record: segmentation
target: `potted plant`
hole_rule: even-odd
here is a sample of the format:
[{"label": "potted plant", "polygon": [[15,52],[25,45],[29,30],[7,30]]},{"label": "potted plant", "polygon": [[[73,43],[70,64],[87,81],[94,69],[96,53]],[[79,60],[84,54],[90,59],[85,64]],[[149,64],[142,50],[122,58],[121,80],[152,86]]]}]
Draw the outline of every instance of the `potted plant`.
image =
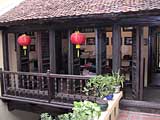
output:
[{"label": "potted plant", "polygon": [[108,84],[107,89],[108,94],[105,96],[107,100],[113,100],[114,94],[113,94],[115,90],[114,91],[114,87],[115,86],[109,85]]},{"label": "potted plant", "polygon": [[113,98],[114,89],[113,84],[113,77],[109,75],[101,76],[103,75],[99,75],[97,76],[92,78],[88,80],[86,86],[84,87],[84,91],[86,95],[90,95],[91,96],[103,98],[107,96],[107,95],[112,96],[112,98],[109,99],[112,99]]},{"label": "potted plant", "polygon": [[103,89],[105,85],[104,83],[103,85],[103,81],[104,77],[102,75],[98,75],[98,76],[93,77],[88,80],[85,87],[84,88],[83,92],[87,95],[88,95],[96,97],[102,97],[102,92],[100,91],[104,90],[103,91],[106,89]]},{"label": "potted plant", "polygon": [[121,76],[119,71],[116,73],[112,73],[113,79],[113,84],[115,89],[115,93],[119,93],[120,91],[121,86],[123,89],[124,76]]}]

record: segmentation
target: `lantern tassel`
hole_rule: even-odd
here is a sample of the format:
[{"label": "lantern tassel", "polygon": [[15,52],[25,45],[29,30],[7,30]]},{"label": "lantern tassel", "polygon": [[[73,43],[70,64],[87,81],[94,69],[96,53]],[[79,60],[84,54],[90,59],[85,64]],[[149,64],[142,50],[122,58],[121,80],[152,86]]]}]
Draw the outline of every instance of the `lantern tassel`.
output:
[{"label": "lantern tassel", "polygon": [[27,46],[23,46],[24,54],[25,57],[27,54]]},{"label": "lantern tassel", "polygon": [[80,48],[80,45],[78,43],[76,46],[77,51],[77,55],[78,59],[80,55],[80,50],[79,52]]},{"label": "lantern tassel", "polygon": [[26,56],[27,52],[28,51],[24,50],[24,56]]},{"label": "lantern tassel", "polygon": [[79,48],[77,51],[77,56],[79,59],[80,53]]}]

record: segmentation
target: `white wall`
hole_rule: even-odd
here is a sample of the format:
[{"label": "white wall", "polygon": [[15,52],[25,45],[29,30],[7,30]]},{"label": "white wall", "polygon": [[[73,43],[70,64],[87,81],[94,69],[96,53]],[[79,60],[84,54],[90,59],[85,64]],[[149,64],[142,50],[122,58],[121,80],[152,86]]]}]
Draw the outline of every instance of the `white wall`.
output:
[{"label": "white wall", "polygon": [[15,38],[14,34],[10,34],[12,33],[8,34],[8,45],[9,59],[9,70],[12,71],[17,71],[17,60],[15,48]]},{"label": "white wall", "polygon": [[[11,111],[13,112],[8,111],[8,109],[7,104],[3,102],[0,100],[0,120],[38,120],[39,116],[40,115],[32,113],[30,112],[26,112],[17,110]],[[3,61],[2,57],[3,59],[2,44],[2,33],[0,30],[0,68],[3,68]],[[0,97],[1,95],[1,85],[0,87]],[[13,54],[12,58],[14,56]]]}]

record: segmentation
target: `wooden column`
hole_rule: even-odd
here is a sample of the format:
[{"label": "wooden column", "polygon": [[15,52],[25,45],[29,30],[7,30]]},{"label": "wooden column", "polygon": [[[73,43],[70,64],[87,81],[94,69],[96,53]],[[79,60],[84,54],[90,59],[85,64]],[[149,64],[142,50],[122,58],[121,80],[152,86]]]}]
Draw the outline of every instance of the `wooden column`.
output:
[{"label": "wooden column", "polygon": [[106,34],[105,29],[100,28],[96,28],[95,30],[96,36],[96,74],[101,74],[105,73],[106,58]]},{"label": "wooden column", "polygon": [[144,49],[143,48],[144,44],[143,40],[144,42],[143,35],[143,27],[139,26],[137,26],[135,30],[134,28],[133,34],[133,38],[132,51],[132,95],[133,99],[138,100],[142,100],[143,98],[143,94],[144,78],[144,58],[143,53]]},{"label": "wooden column", "polygon": [[112,71],[114,72],[118,72],[119,69],[120,71],[121,61],[121,28],[118,24],[114,24],[113,27],[112,36],[113,40],[112,38],[113,42],[112,49]]},{"label": "wooden column", "polygon": [[37,32],[36,36],[37,34],[36,39],[37,37],[37,47],[38,61],[38,72],[41,73],[42,71],[42,51],[41,42],[42,44],[41,39],[41,32]]},{"label": "wooden column", "polygon": [[9,56],[8,51],[8,33],[4,31],[3,30],[2,35],[3,49],[3,58],[4,66],[4,70],[9,70],[9,59],[7,58],[9,58],[8,54]]},{"label": "wooden column", "polygon": [[151,26],[153,27],[149,27],[148,34],[148,84],[152,83],[151,82],[152,68],[155,66],[152,66],[153,60],[154,60],[153,55],[152,56],[154,46],[153,45],[153,41],[155,40],[156,28],[158,27],[155,26]]},{"label": "wooden column", "polygon": [[70,40],[71,32],[71,30],[69,30],[68,33],[68,74],[73,74],[73,46]]},{"label": "wooden column", "polygon": [[50,72],[52,73],[56,73],[56,47],[55,34],[55,30],[51,29],[49,31],[49,44],[50,58]]},{"label": "wooden column", "polygon": [[140,89],[139,93],[140,97],[139,95],[139,100],[143,100],[143,96],[144,82],[145,69],[145,65],[143,64],[145,64],[144,51],[144,32],[143,27],[140,27],[140,32],[139,30],[140,34],[140,83],[139,81],[140,87],[139,85]]},{"label": "wooden column", "polygon": [[18,37],[18,33],[15,33],[15,38],[16,46],[16,50],[17,64],[17,71],[21,71],[21,64],[20,51],[20,46],[17,41]]}]

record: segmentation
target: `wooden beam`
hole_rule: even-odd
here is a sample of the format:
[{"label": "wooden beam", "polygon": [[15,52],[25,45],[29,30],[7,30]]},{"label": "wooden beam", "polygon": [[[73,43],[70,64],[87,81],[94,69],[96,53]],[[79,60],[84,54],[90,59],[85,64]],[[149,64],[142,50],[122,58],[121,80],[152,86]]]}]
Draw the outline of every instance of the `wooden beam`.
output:
[{"label": "wooden beam", "polygon": [[112,49],[112,71],[114,72],[118,72],[120,70],[121,62],[121,41],[122,43],[121,38],[121,28],[118,24],[114,24],[113,27],[112,36],[113,40],[112,38],[113,42]]},{"label": "wooden beam", "polygon": [[2,35],[3,49],[3,58],[4,66],[4,70],[9,70],[9,58],[8,54],[9,56],[8,51],[8,33],[4,31],[3,30]]},{"label": "wooden beam", "polygon": [[50,72],[52,73],[56,73],[56,45],[55,34],[55,30],[51,29],[49,31],[49,41],[50,55]]},{"label": "wooden beam", "polygon": [[69,30],[68,33],[68,74],[73,74],[73,46],[71,42],[70,43],[71,30]]}]

